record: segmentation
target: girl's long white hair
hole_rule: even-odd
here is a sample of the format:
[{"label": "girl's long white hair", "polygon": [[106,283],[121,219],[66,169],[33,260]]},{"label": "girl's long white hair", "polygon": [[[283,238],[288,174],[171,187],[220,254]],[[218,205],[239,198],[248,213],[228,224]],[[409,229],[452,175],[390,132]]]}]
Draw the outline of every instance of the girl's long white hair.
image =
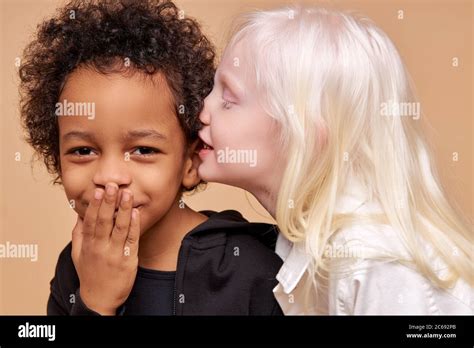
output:
[{"label": "girl's long white hair", "polygon": [[[263,108],[279,123],[283,153],[287,153],[287,162],[277,200],[276,220],[282,233],[292,242],[305,242],[306,248],[312,257],[311,270],[313,275],[327,274],[329,263],[325,251],[332,238],[343,226],[368,217],[351,214],[338,214],[336,204],[346,188],[348,180],[356,178],[371,199],[377,201],[382,209],[382,215],[371,217],[391,226],[400,233],[409,253],[409,262],[440,288],[449,288],[460,278],[474,286],[472,257],[473,251],[473,235],[469,224],[448,202],[435,173],[431,155],[422,134],[420,120],[398,114],[387,116],[382,115],[381,106],[416,102],[410,79],[397,50],[387,35],[368,19],[337,10],[322,8],[291,7],[277,10],[251,12],[243,16],[230,41],[229,48],[241,41],[247,50]],[[442,278],[434,267],[426,250],[426,244],[445,264],[450,272]]]}]

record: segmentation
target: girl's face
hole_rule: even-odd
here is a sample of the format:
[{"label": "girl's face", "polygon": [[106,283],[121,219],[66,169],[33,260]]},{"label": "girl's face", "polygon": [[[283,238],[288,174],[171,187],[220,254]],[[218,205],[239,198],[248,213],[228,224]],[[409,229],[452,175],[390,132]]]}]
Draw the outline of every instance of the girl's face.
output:
[{"label": "girl's face", "polygon": [[263,192],[276,192],[279,186],[283,169],[280,161],[280,153],[278,140],[278,128],[275,120],[266,113],[260,105],[255,83],[250,72],[249,64],[244,58],[250,55],[244,53],[241,42],[227,49],[216,72],[213,90],[206,98],[200,117],[203,127],[199,134],[204,143],[208,145],[199,153],[202,163],[199,167],[199,175],[206,181],[217,182],[239,187],[247,190],[258,196]]},{"label": "girl's face", "polygon": [[[83,217],[96,188],[104,188],[107,183],[114,183],[118,185],[120,199],[122,190],[126,188],[132,191],[134,199],[133,206],[140,210],[141,232],[146,231],[173,209],[179,209],[177,201],[182,186],[194,186],[198,180],[196,170],[191,170],[192,160],[185,153],[186,149],[184,136],[174,111],[171,95],[163,78],[159,77],[152,81],[138,74],[128,77],[118,74],[104,75],[89,69],[79,68],[69,76],[58,102],[65,106],[62,111],[68,113],[59,117],[61,177],[68,199],[74,201],[74,208],[78,215]],[[86,116],[77,113],[84,110],[93,111]]]}]

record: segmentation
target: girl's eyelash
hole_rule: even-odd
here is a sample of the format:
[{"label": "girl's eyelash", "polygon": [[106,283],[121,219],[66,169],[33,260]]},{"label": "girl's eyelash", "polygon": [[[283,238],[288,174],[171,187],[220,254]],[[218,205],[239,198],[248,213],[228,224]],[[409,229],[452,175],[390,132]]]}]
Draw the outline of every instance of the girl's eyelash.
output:
[{"label": "girl's eyelash", "polygon": [[231,108],[231,105],[232,103],[228,101],[224,100],[222,102],[222,106],[224,109],[228,109],[227,110]]}]

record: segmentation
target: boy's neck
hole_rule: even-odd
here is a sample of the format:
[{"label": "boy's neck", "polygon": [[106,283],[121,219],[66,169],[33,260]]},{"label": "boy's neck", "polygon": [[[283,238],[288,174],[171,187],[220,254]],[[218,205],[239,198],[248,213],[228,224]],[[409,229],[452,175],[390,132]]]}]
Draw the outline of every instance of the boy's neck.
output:
[{"label": "boy's neck", "polygon": [[178,255],[182,240],[187,233],[200,224],[207,220],[206,216],[195,211],[186,206],[182,209],[176,203],[162,219],[154,225],[140,237],[139,246],[139,266],[144,268],[165,271],[176,271]]}]

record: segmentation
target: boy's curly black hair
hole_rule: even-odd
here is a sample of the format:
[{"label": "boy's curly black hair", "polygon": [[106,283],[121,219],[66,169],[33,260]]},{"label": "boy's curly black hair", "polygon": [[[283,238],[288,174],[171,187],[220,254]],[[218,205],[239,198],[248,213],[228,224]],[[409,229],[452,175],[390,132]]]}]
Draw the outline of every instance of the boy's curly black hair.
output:
[{"label": "boy's curly black hair", "polygon": [[177,7],[169,0],[110,1],[85,0],[71,2],[59,10],[56,16],[43,22],[39,27],[35,38],[25,49],[19,72],[20,78],[20,108],[22,124],[26,132],[26,139],[44,161],[49,172],[56,175],[55,183],[60,182],[59,133],[55,107],[67,76],[81,64],[93,67],[102,73],[116,72],[117,59],[128,61],[133,69],[151,75],[159,71],[164,75],[173,95],[176,113],[188,143],[196,140],[200,124],[198,117],[204,98],[212,91],[215,68],[214,60],[215,56],[214,47],[203,34],[196,21],[184,17]]}]

